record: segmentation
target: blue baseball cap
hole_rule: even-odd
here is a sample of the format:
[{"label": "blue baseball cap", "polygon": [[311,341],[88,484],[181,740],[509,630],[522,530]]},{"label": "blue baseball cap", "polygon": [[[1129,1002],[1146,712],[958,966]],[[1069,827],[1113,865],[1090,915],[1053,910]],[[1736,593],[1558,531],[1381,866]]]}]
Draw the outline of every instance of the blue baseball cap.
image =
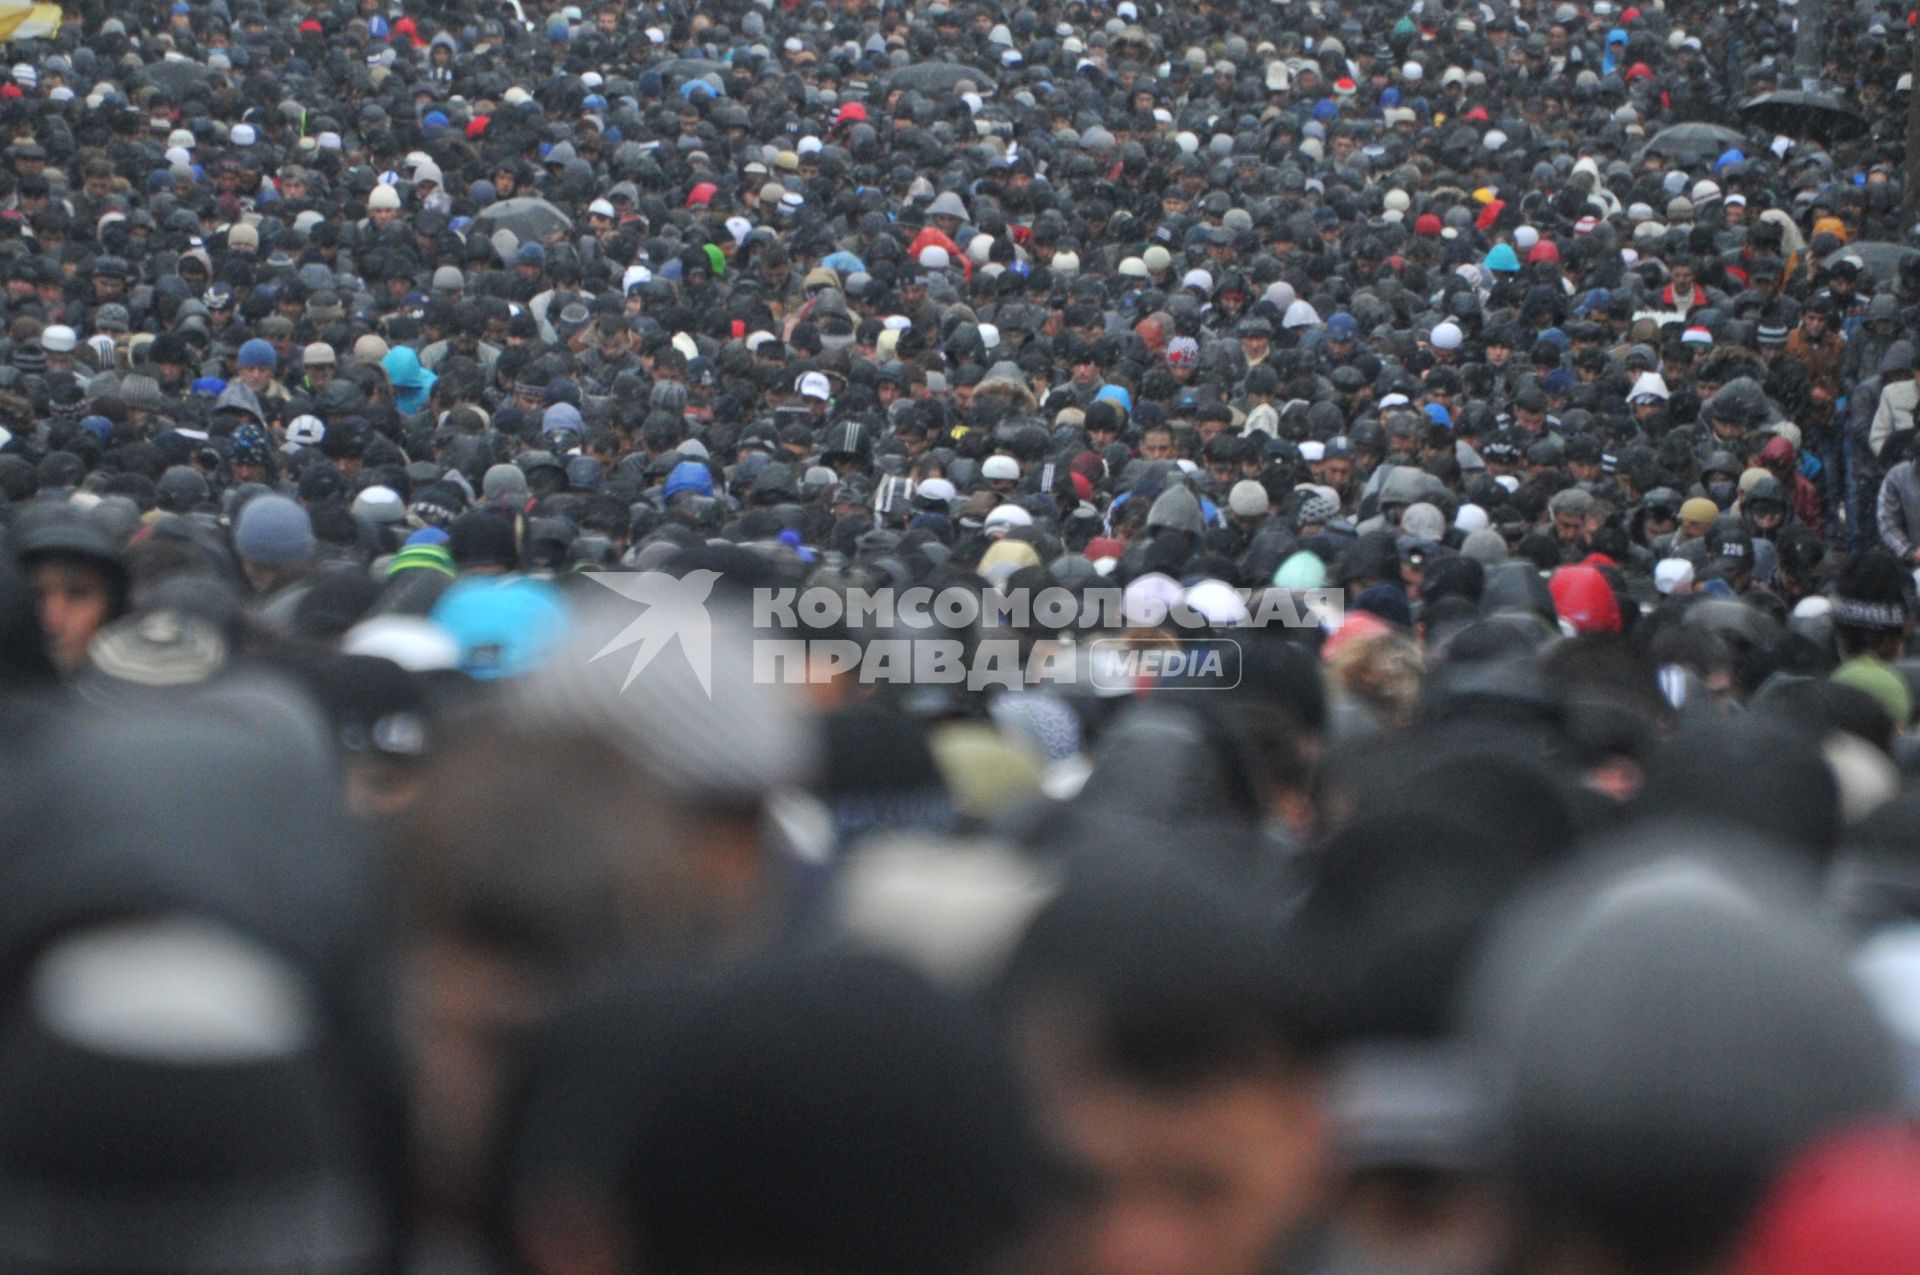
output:
[{"label": "blue baseball cap", "polygon": [[455,583],[434,606],[430,618],[451,633],[460,650],[460,669],[477,679],[490,680],[517,676],[540,666],[565,635],[568,620],[563,599],[551,584],[523,577],[472,577]]}]

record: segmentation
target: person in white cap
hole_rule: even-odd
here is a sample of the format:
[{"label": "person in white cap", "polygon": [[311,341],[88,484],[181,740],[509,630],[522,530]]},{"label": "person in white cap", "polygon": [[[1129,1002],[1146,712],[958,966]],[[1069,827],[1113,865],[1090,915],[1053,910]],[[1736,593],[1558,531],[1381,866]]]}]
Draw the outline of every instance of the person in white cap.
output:
[{"label": "person in white cap", "polygon": [[798,377],[795,383],[795,393],[816,422],[823,421],[833,396],[831,381],[823,372],[809,371]]},{"label": "person in white cap", "polygon": [[375,232],[385,232],[398,216],[401,204],[397,190],[389,184],[381,183],[374,187],[367,200],[367,217],[361,224]]},{"label": "person in white cap", "polygon": [[989,535],[1003,535],[1007,530],[1031,526],[1033,522],[1033,515],[1022,506],[1011,503],[1004,503],[994,507],[987,515],[983,527]]},{"label": "person in white cap", "polygon": [[1696,580],[1693,563],[1684,558],[1666,558],[1657,563],[1654,570],[1654,581],[1657,592],[1664,597],[1677,597],[1691,594],[1695,589]]},{"label": "person in white cap", "polygon": [[612,239],[618,229],[618,214],[611,201],[605,198],[597,198],[590,203],[587,210],[587,219],[588,227],[593,236],[603,244]]},{"label": "person in white cap", "polygon": [[41,344],[47,358],[47,370],[48,374],[72,372],[79,338],[72,327],[62,324],[54,324],[46,328],[41,335]]},{"label": "person in white cap", "polygon": [[1020,464],[1013,456],[1001,454],[988,457],[982,464],[980,474],[989,489],[1004,498],[1010,498],[1016,490],[1021,474]]}]

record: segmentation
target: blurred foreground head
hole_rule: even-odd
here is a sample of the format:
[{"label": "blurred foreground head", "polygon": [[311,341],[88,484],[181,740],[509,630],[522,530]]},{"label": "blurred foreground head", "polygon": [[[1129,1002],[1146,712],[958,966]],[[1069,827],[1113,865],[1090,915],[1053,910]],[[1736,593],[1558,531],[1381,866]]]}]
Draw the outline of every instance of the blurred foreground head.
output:
[{"label": "blurred foreground head", "polygon": [[279,683],[243,680],[164,704],[77,714],[49,733],[31,769],[10,786],[0,870],[0,972],[0,1268],[12,1272],[375,1272],[394,1268],[401,1114],[370,935],[372,877],[338,802],[338,784],[316,715]]},{"label": "blurred foreground head", "polygon": [[870,957],[808,956],[759,964],[691,997],[663,1030],[635,1087],[643,1096],[634,1139],[630,1189],[638,1273],[661,1275],[969,1275],[995,1269],[1022,1241],[1040,1189],[1039,1159],[1019,1086],[986,1021],[916,975]]},{"label": "blurred foreground head", "polygon": [[1205,861],[1114,849],[1107,857],[1078,863],[1059,895],[1038,914],[1006,969],[1000,1004],[1065,1179],[1065,1195],[1048,1231],[1055,1269],[1082,1275],[1257,1275],[1286,1260],[1324,1208],[1326,1137],[1317,1067],[1282,1003],[1272,947],[1245,891]]},{"label": "blurred foreground head", "polygon": [[986,1275],[1023,1245],[1045,1183],[1024,1097],[986,1018],[902,966],[854,954],[802,954],[750,961],[718,979],[628,979],[544,1023],[529,1049],[529,1067],[502,1124],[499,1228],[504,1247],[523,1269],[619,1275]]},{"label": "blurred foreground head", "polygon": [[1751,845],[1730,844],[1693,824],[1641,825],[1625,848],[1601,852],[1577,874],[1521,908],[1497,940],[1472,989],[1473,1018],[1510,1077],[1514,1177],[1521,1211],[1520,1271],[1620,1273],[1719,1270],[1771,1182],[1796,1153],[1823,1135],[1895,1109],[1898,1090],[1892,1045],[1849,972],[1842,945],[1817,916],[1789,865]]},{"label": "blurred foreground head", "polygon": [[[432,778],[412,835],[413,901],[424,937],[475,944],[509,956],[542,975],[561,976],[605,960],[611,952],[643,943],[656,955],[728,938],[772,907],[760,826],[768,796],[803,781],[815,762],[812,732],[785,687],[755,683],[750,637],[721,603],[631,606],[609,596],[609,604],[579,611],[573,636],[536,669],[485,702],[452,742]],[[711,660],[705,681],[688,653],[696,650]]]},{"label": "blurred foreground head", "polygon": [[[397,840],[405,849],[409,991],[421,1013],[417,1060],[422,1163],[430,1192],[444,1207],[470,1208],[490,1120],[507,1082],[518,1035],[580,987],[637,958],[666,965],[754,948],[779,927],[783,895],[763,826],[768,796],[803,778],[815,752],[809,728],[781,686],[755,684],[747,631],[726,614],[721,603],[629,605],[609,593],[606,606],[581,608],[573,635],[537,669],[501,685],[453,730]],[[703,684],[689,651],[708,656],[710,678]]]}]

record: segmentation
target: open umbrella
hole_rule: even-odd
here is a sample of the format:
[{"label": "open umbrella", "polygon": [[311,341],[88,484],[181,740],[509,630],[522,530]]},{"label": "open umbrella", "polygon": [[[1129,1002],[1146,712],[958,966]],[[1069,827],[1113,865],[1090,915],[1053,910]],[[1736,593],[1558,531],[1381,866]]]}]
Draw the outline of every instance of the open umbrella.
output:
[{"label": "open umbrella", "polygon": [[716,60],[684,57],[665,60],[655,68],[663,77],[680,78],[695,78],[709,74],[718,74],[725,78],[730,69],[728,64]]},{"label": "open umbrella", "polygon": [[1869,122],[1856,108],[1831,93],[1783,90],[1759,95],[1743,101],[1737,109],[1742,120],[1775,133],[1797,138],[1813,138],[1827,143],[1861,137],[1869,131]]},{"label": "open umbrella", "polygon": [[143,83],[154,86],[177,98],[201,90],[212,75],[211,69],[199,63],[182,59],[165,59],[142,68],[138,75]]},{"label": "open umbrella", "polygon": [[906,67],[894,73],[888,80],[888,88],[932,92],[952,92],[961,81],[970,81],[983,92],[991,92],[997,88],[997,81],[993,76],[974,67],[953,63],[925,63]]},{"label": "open umbrella", "polygon": [[483,234],[490,235],[502,228],[511,231],[520,243],[541,241],[554,232],[571,229],[571,218],[545,199],[534,197],[518,197],[489,204],[475,216],[474,223]]},{"label": "open umbrella", "polygon": [[1822,264],[1829,266],[1843,259],[1853,259],[1862,271],[1883,286],[1897,285],[1904,263],[1920,258],[1920,249],[1889,242],[1865,242],[1844,247],[1825,258]]},{"label": "open umbrella", "polygon": [[1714,159],[1728,150],[1746,146],[1749,141],[1746,135],[1730,127],[1702,122],[1688,122],[1670,127],[1655,135],[1640,152],[1641,158],[1651,155],[1691,164]]}]

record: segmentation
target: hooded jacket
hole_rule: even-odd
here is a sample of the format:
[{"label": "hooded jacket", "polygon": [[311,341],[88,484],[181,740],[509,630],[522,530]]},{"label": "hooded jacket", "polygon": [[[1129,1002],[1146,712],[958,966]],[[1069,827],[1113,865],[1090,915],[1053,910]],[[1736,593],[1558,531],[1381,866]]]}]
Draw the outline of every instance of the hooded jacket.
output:
[{"label": "hooded jacket", "polygon": [[414,349],[403,345],[392,348],[381,362],[394,389],[396,406],[401,413],[408,415],[424,410],[437,376],[422,366]]},{"label": "hooded jacket", "polygon": [[1147,523],[1149,530],[1162,528],[1183,532],[1199,538],[1204,532],[1204,522],[1199,502],[1191,490],[1182,483],[1170,487],[1157,498],[1149,510]]}]

